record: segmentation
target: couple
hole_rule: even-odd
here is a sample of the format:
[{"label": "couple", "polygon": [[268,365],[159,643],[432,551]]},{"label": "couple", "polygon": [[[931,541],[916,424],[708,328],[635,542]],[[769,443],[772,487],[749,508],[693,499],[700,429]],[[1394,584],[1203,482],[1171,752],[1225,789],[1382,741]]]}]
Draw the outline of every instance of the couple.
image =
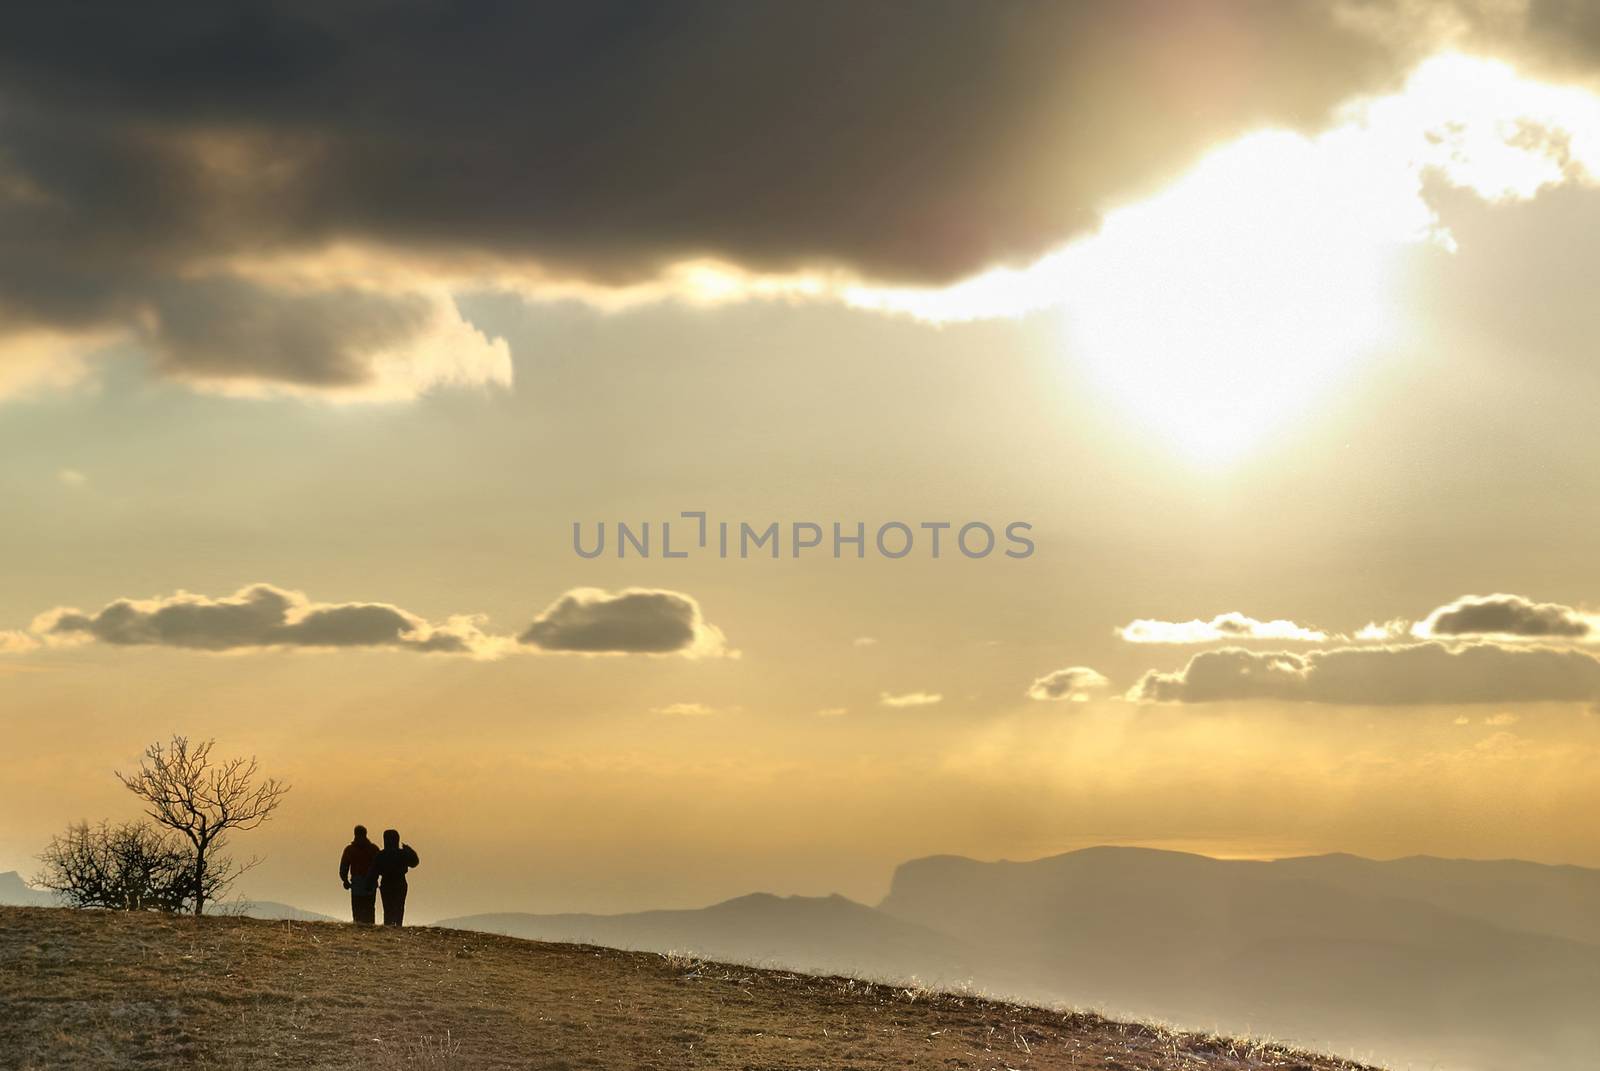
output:
[{"label": "couple", "polygon": [[384,847],[380,850],[368,837],[365,825],[355,825],[353,841],[343,850],[339,869],[340,878],[344,888],[350,890],[353,920],[358,925],[374,925],[375,898],[381,892],[385,926],[402,926],[408,886],[406,876],[408,870],[419,865],[418,855],[410,846],[402,844],[397,830],[390,829],[383,832]]}]

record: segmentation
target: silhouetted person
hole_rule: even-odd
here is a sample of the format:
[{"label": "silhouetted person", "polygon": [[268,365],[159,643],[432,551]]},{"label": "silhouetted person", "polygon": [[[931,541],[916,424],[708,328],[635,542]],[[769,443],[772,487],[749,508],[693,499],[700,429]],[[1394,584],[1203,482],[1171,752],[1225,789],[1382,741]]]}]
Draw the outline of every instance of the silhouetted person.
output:
[{"label": "silhouetted person", "polygon": [[351,891],[351,906],[353,922],[359,925],[373,925],[375,921],[375,903],[378,890],[376,863],[380,853],[376,844],[369,840],[366,828],[362,825],[356,825],[353,832],[354,840],[343,851],[339,868],[339,875],[344,888]]},{"label": "silhouetted person", "polygon": [[390,829],[383,832],[384,847],[376,856],[374,871],[381,879],[380,891],[383,905],[383,924],[387,926],[402,926],[408,886],[406,875],[408,870],[419,865],[418,855],[410,846],[402,844],[397,830]]}]

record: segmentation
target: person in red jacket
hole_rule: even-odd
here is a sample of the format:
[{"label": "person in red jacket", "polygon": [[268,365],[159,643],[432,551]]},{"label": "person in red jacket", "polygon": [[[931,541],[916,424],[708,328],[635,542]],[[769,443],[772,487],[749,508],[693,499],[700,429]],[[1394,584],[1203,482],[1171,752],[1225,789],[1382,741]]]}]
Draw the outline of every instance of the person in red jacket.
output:
[{"label": "person in red jacket", "polygon": [[375,921],[375,908],[378,873],[375,866],[379,853],[377,845],[370,841],[365,826],[356,824],[353,831],[354,839],[343,851],[339,868],[339,875],[344,888],[350,890],[353,922],[358,925],[373,925]]},{"label": "person in red jacket", "polygon": [[384,848],[376,856],[373,866],[374,873],[382,878],[380,890],[383,906],[383,925],[388,926],[403,926],[405,902],[408,890],[407,871],[419,865],[417,853],[408,845],[402,844],[398,832],[392,828],[383,832]]}]

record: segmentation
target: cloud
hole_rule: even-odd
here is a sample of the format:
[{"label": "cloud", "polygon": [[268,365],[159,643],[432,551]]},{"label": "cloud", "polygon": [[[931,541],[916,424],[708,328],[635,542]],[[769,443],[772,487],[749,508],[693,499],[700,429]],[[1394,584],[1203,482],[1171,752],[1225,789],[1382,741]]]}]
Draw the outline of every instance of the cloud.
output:
[{"label": "cloud", "polygon": [[1282,619],[1260,621],[1234,611],[1206,620],[1175,622],[1139,618],[1117,630],[1120,638],[1129,643],[1178,645],[1261,640],[1321,643],[1332,641],[1391,645],[1411,639],[1428,640],[1490,639],[1502,641],[1525,639],[1585,642],[1600,640],[1600,616],[1560,604],[1535,602],[1520,595],[1498,594],[1484,596],[1466,595],[1434,610],[1418,622],[1404,617],[1371,622],[1350,633],[1334,633]]},{"label": "cloud", "polygon": [[899,694],[892,694],[884,691],[880,696],[880,705],[892,708],[909,708],[933,705],[942,702],[943,696],[938,693],[915,692]]},{"label": "cloud", "polygon": [[856,649],[863,649],[872,647],[878,645],[879,642],[877,638],[869,636],[856,637],[851,643]]},{"label": "cloud", "polygon": [[93,331],[67,331],[24,327],[19,324],[6,324],[3,318],[4,302],[0,296],[0,398],[27,396],[44,391],[64,388],[83,380],[89,373],[89,356],[114,339],[112,334]]},{"label": "cloud", "polygon": [[1597,635],[1597,616],[1560,604],[1535,602],[1518,595],[1495,594],[1484,596],[1464,596],[1433,611],[1413,628],[1416,636],[1424,638],[1444,638],[1470,636],[1587,641]]},{"label": "cloud", "polygon": [[[573,589],[556,600],[517,638],[484,632],[482,615],[455,615],[438,624],[388,603],[317,603],[300,592],[258,582],[220,599],[184,592],[148,599],[118,599],[93,612],[62,606],[38,615],[29,631],[0,631],[0,653],[25,652],[44,645],[63,646],[94,642],[118,646],[161,646],[213,652],[227,652],[279,648],[389,648],[427,653],[462,654],[489,660],[517,651],[678,654],[690,657],[740,657],[728,647],[721,631],[705,621],[693,597],[670,591],[630,589],[614,593],[588,588]],[[688,713],[692,704],[681,704],[669,712]]]},{"label": "cloud", "polygon": [[706,622],[694,598],[674,591],[631,588],[614,593],[594,588],[578,588],[565,593],[540,614],[518,639],[520,643],[551,652],[594,654],[638,653],[664,655],[677,653],[689,657],[737,657],[737,652],[729,650],[721,630]]},{"label": "cloud", "polygon": [[622,0],[572,6],[514,5],[459,19],[442,3],[383,9],[262,4],[224,14],[197,0],[160,29],[111,4],[91,24],[43,8],[13,20],[0,56],[12,119],[11,185],[33,206],[88,204],[101,224],[161,231],[161,252],[195,243],[300,242],[356,233],[410,246],[463,245],[531,256],[592,279],[626,279],[707,251],[746,266],[783,268],[833,262],[896,278],[951,278],[986,264],[1034,254],[1093,222],[1098,205],[1164,174],[1219,137],[1264,122],[1311,123],[1349,94],[1386,83],[1402,66],[1381,41],[1316,6],[1250,0],[1205,12],[1179,0],[1146,0],[1134,6],[930,4],[915,12],[843,0],[746,6],[695,0],[652,14]]},{"label": "cloud", "polygon": [[1043,701],[1066,701],[1083,702],[1089,700],[1091,692],[1106,688],[1110,682],[1102,675],[1089,667],[1075,666],[1054,671],[1038,678],[1030,686],[1027,693],[1030,698]]},{"label": "cloud", "polygon": [[277,288],[223,275],[165,285],[150,307],[142,336],[162,372],[218,392],[251,395],[278,393],[316,394],[338,400],[392,401],[409,399],[440,385],[475,387],[509,385],[513,377],[509,349],[504,339],[490,339],[464,321],[448,294],[413,292],[386,293],[343,285],[314,290]]},{"label": "cloud", "polygon": [[1118,633],[1125,642],[1144,644],[1196,644],[1222,641],[1263,640],[1322,642],[1329,638],[1326,632],[1300,625],[1285,619],[1261,621],[1237,612],[1228,612],[1206,621],[1196,619],[1183,622],[1173,622],[1151,619],[1137,619],[1122,627]]},{"label": "cloud", "polygon": [[669,716],[698,717],[707,716],[717,713],[717,709],[701,702],[678,702],[651,709],[652,713]]},{"label": "cloud", "polygon": [[1196,703],[1262,699],[1283,701],[1376,706],[1593,700],[1600,695],[1600,660],[1585,652],[1544,647],[1509,647],[1485,643],[1460,646],[1429,642],[1401,646],[1344,647],[1301,654],[1287,651],[1259,652],[1234,647],[1197,654],[1180,670],[1171,673],[1149,672],[1130,693],[1129,698],[1149,702]]},{"label": "cloud", "polygon": [[845,707],[832,707],[819,709],[815,713],[817,717],[830,718],[841,717],[849,713],[849,708]]},{"label": "cloud", "polygon": [[1414,624],[1405,618],[1397,618],[1382,622],[1373,621],[1355,631],[1350,638],[1356,641],[1389,643],[1406,638],[1410,633]]},{"label": "cloud", "polygon": [[[1390,84],[1411,60],[1333,8],[1265,0],[1202,7],[1179,0],[1057,6],[936,2],[916,9],[840,0],[749,5],[697,0],[654,9],[616,0],[570,5],[501,5],[466,15],[445,2],[400,5],[210,4],[189,0],[153,21],[128,5],[102,4],[90,16],[36,4],[9,20],[0,48],[0,321],[20,331],[133,333],[151,349],[159,369],[203,385],[281,385],[348,396],[383,382],[384,353],[419,343],[427,292],[352,293],[350,275],[297,295],[240,271],[245,257],[327,257],[352,246],[449,275],[469,263],[556,286],[619,289],[649,284],[694,259],[766,276],[813,272],[906,283],[946,282],[991,265],[1024,261],[1095,227],[1101,207],[1149,188],[1217,142],[1263,124],[1315,126],[1339,100]],[[483,357],[459,331],[449,337],[473,354],[436,353],[449,370]]]},{"label": "cloud", "polygon": [[1391,40],[1408,40],[1421,47],[1451,47],[1464,52],[1501,54],[1544,76],[1566,81],[1591,77],[1600,58],[1600,27],[1590,5],[1572,0],[1518,0],[1509,4],[1493,0],[1422,0],[1418,2],[1367,4],[1347,9],[1350,16]]},{"label": "cloud", "polygon": [[[1419,59],[1450,45],[1560,73],[1594,74],[1600,46],[1575,4],[1312,4],[1151,0],[1101,4],[993,4],[940,0],[908,9],[853,0],[782,0],[758,5],[696,0],[648,8],[622,0],[494,6],[465,15],[449,3],[354,5],[178,0],[158,22],[130,5],[30,5],[7,23],[0,58],[0,395],[81,378],[88,350],[120,339],[140,343],[156,370],[208,390],[392,401],[445,385],[502,385],[511,375],[504,344],[463,324],[454,297],[485,288],[616,305],[670,296],[831,296],[901,308],[887,291],[979,280],[981,315],[1001,315],[1026,288],[989,272],[1017,269],[1100,229],[1107,206],[1135,203],[1218,147],[1253,131],[1324,129],[1343,103],[1392,90]],[[1324,220],[1373,198],[1313,203]],[[1464,155],[1441,137],[1429,166]],[[1040,288],[1059,300],[1064,290],[1052,276]]]},{"label": "cloud", "polygon": [[63,468],[57,471],[57,478],[60,483],[69,487],[81,487],[89,481],[86,474],[79,470],[71,468]]},{"label": "cloud", "polygon": [[313,603],[302,593],[259,583],[217,600],[181,591],[171,596],[144,600],[117,599],[93,613],[62,607],[39,616],[32,631],[48,643],[98,642],[118,646],[161,646],[216,652],[271,648],[390,648],[428,653],[465,654],[488,658],[503,652],[506,641],[483,634],[476,618],[458,615],[439,625],[387,603]]},{"label": "cloud", "polygon": [[37,639],[25,632],[14,630],[0,630],[0,654],[7,654],[24,653],[37,649],[40,645]]}]

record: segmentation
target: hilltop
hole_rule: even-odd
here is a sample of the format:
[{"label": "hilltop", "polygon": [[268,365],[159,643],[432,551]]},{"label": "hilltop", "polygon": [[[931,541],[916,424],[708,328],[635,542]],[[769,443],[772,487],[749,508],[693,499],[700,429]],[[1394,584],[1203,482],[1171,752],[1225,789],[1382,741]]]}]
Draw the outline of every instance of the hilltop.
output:
[{"label": "hilltop", "polygon": [[1227,1071],[1268,1068],[1302,1071],[1362,1071],[1356,1064],[1264,1044],[1174,1033],[1150,1026],[835,976],[819,976],[438,928],[360,930],[339,924],[0,907],[0,1053],[16,1068],[237,1067],[374,1068],[420,1067],[746,1071],[868,1071],[906,1067]]}]

